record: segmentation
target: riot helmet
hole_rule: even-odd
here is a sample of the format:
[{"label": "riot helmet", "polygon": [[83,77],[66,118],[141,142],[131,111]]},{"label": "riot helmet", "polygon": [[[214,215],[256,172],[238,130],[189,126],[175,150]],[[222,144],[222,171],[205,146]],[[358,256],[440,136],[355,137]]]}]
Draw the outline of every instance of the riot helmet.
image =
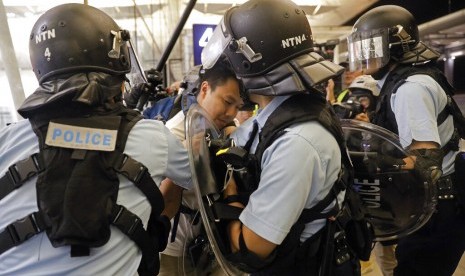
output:
[{"label": "riot helmet", "polygon": [[57,6],[45,12],[36,22],[31,30],[29,45],[30,58],[33,70],[40,84],[51,77],[63,74],[90,71],[107,73],[111,75],[123,75],[131,71],[131,64],[127,42],[129,38],[129,32],[121,29],[111,17],[99,9],[83,4],[72,3]]},{"label": "riot helmet", "polygon": [[206,69],[211,68],[222,54],[226,55],[238,76],[251,76],[263,74],[286,61],[312,50],[313,46],[313,38],[309,22],[304,11],[291,1],[273,0],[252,0],[228,10],[215,30],[213,35],[202,53],[202,63]]},{"label": "riot helmet", "polygon": [[372,76],[368,75],[362,75],[357,77],[356,77],[353,82],[349,85],[349,89],[352,93],[356,93],[358,90],[362,90],[368,92],[372,95],[375,96],[379,96],[380,92],[380,90],[377,85],[377,82]]},{"label": "riot helmet", "polygon": [[349,85],[348,89],[350,90],[350,96],[347,102],[352,101],[354,105],[357,103],[362,111],[363,112],[368,112],[370,117],[372,115],[370,112],[375,110],[377,103],[377,98],[380,94],[380,90],[377,85],[377,81],[373,77],[369,75],[362,75],[355,78],[353,82]]},{"label": "riot helmet", "polygon": [[250,0],[241,5],[230,8],[225,14],[202,53],[202,63],[205,69],[211,69],[222,55],[228,60],[236,74],[241,79],[248,94],[256,94],[272,96],[286,95],[311,91],[314,86],[338,75],[343,72],[343,68],[325,59],[313,51],[313,37],[309,22],[303,9],[289,0]]},{"label": "riot helmet", "polygon": [[377,86],[377,82],[372,76],[368,75],[362,75],[355,78],[349,86],[348,89],[349,91],[342,101],[333,104],[333,108],[337,116],[341,119],[354,119],[358,114],[363,113],[368,113],[369,116],[371,116],[371,112],[374,111],[377,103],[377,98],[381,92]]},{"label": "riot helmet", "polygon": [[348,38],[349,61],[351,70],[376,70],[384,67],[392,60],[402,63],[417,63],[426,61],[437,58],[437,53],[429,48],[420,41],[418,26],[412,14],[407,10],[399,6],[391,5],[384,5],[372,9],[362,15],[356,22],[353,27],[352,32]]}]

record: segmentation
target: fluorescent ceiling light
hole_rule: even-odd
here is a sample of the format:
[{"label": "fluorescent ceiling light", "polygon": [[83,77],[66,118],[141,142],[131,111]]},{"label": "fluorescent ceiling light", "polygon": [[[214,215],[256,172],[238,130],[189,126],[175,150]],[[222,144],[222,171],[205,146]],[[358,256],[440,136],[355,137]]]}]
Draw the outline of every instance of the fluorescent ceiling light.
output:
[{"label": "fluorescent ceiling light", "polygon": [[454,52],[451,52],[450,55],[451,57],[455,58],[455,57],[464,55],[464,51],[458,51]]},{"label": "fluorescent ceiling light", "polygon": [[[170,0],[157,0],[155,4],[153,0],[134,0],[136,1],[130,0],[88,0],[89,5],[101,8],[102,7],[111,7],[118,6],[122,7],[127,6],[134,6],[134,1],[138,5],[144,5],[161,4],[166,3]],[[55,6],[67,3],[83,3],[83,0],[64,0],[42,1],[36,1],[38,2],[33,4],[31,0],[3,0],[4,6],[48,6]]]},{"label": "fluorescent ceiling light", "polygon": [[[340,5],[340,0],[291,0],[298,5],[305,6],[322,6],[329,5],[333,6],[336,5]],[[247,1],[245,0],[201,0],[197,1],[197,4],[232,4],[230,5],[241,4]]]}]

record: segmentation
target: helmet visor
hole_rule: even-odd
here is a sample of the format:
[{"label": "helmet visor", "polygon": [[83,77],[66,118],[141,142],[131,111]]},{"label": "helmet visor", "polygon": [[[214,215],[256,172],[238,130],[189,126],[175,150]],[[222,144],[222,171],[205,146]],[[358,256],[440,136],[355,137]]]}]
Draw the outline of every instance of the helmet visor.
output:
[{"label": "helmet visor", "polygon": [[126,74],[127,79],[128,79],[131,86],[133,87],[139,84],[143,83],[147,83],[147,79],[141,64],[140,63],[134,48],[133,45],[129,39],[128,43],[128,47],[131,65],[131,69],[129,73]]},{"label": "helmet visor", "polygon": [[222,19],[215,29],[212,35],[207,44],[204,48],[201,54],[201,59],[202,65],[204,69],[209,69],[213,67],[217,61],[231,41],[232,37],[227,30],[226,25],[225,27],[224,19]]},{"label": "helmet visor", "polygon": [[388,37],[389,31],[386,27],[386,29],[380,29],[368,31],[353,32],[348,38],[349,66],[351,71],[356,71],[382,68],[388,63],[390,58],[389,51],[389,41]]}]

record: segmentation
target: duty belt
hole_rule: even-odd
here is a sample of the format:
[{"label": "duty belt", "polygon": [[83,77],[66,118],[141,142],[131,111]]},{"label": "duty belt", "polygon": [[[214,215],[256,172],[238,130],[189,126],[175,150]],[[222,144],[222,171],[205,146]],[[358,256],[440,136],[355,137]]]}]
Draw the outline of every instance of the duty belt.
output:
[{"label": "duty belt", "polygon": [[438,199],[442,200],[453,199],[457,196],[457,192],[454,185],[453,178],[454,174],[451,174],[446,176],[442,177],[438,180],[437,185]]}]

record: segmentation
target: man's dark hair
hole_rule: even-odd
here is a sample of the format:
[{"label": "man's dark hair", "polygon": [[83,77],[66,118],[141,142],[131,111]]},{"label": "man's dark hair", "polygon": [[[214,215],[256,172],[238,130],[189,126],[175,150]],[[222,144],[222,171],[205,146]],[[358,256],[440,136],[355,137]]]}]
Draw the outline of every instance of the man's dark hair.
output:
[{"label": "man's dark hair", "polygon": [[236,76],[234,71],[232,69],[229,62],[223,58],[220,58],[212,68],[208,69],[203,69],[203,67],[200,71],[200,77],[201,83],[204,81],[208,81],[209,85],[210,85],[212,90],[215,90],[217,86],[225,84],[229,79],[233,79],[239,81]]}]

